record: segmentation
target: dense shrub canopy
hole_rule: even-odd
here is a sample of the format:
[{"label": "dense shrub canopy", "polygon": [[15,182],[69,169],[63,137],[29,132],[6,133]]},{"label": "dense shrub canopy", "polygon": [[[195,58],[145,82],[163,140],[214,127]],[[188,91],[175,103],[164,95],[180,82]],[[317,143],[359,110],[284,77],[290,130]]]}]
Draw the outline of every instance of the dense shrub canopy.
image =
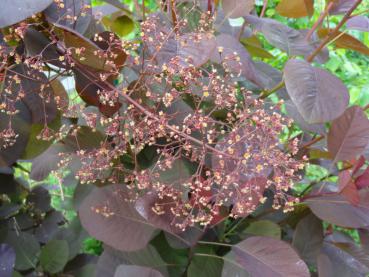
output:
[{"label": "dense shrub canopy", "polygon": [[174,0],[150,1],[106,0],[1,0],[0,8],[0,276],[254,276],[365,276],[369,274],[369,170],[368,69],[369,61],[369,2],[361,0],[263,0]]}]

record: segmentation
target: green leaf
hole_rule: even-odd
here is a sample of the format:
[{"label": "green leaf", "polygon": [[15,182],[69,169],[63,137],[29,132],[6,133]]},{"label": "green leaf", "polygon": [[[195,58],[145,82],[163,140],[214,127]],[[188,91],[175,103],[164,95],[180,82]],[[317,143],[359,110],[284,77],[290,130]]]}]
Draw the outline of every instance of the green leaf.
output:
[{"label": "green leaf", "polygon": [[279,226],[275,223],[271,221],[265,220],[262,220],[251,223],[244,231],[244,233],[249,235],[264,236],[279,239],[281,238],[281,230]]},{"label": "green leaf", "polygon": [[249,53],[253,56],[263,58],[269,59],[274,58],[274,56],[264,49],[263,49],[261,44],[259,40],[256,36],[252,36],[247,38],[242,38],[240,41],[245,47]]},{"label": "green leaf", "polygon": [[134,29],[134,23],[132,19],[126,15],[123,15],[116,18],[111,21],[111,30],[116,33],[120,36],[125,36],[131,33]]},{"label": "green leaf", "polygon": [[39,252],[40,248],[38,243],[34,236],[28,233],[22,233],[10,232],[6,238],[5,243],[11,245],[15,251],[16,255],[15,267],[14,268],[21,271],[30,269],[36,267],[37,261],[37,256]]},{"label": "green leaf", "polygon": [[[45,140],[36,138],[40,135],[40,132],[44,129],[45,125],[43,124],[32,124],[30,132],[30,136],[24,153],[23,154],[22,159],[32,159],[36,157],[46,151],[53,142],[52,140]],[[57,116],[48,126],[51,130],[54,130],[50,132],[57,132],[61,126],[61,116],[59,112]]]},{"label": "green leaf", "polygon": [[[208,246],[201,246],[196,247],[194,255],[190,264],[188,268],[187,275],[189,277],[194,277],[198,276],[207,277],[220,277],[222,272],[223,262],[221,258],[218,259],[213,257],[216,254],[213,248]],[[204,254],[202,255],[195,255],[197,254]],[[210,256],[205,256],[208,254]]]},{"label": "green leaf", "polygon": [[43,269],[48,272],[52,274],[62,271],[64,267],[68,261],[69,255],[69,250],[68,243],[63,240],[51,240],[42,248],[40,256],[40,263]]}]

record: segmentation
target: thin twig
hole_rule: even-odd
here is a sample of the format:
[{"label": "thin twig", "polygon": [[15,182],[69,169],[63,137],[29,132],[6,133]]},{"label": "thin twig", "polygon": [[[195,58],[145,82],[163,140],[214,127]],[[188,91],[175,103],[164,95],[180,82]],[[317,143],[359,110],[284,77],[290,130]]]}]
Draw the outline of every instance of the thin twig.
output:
[{"label": "thin twig", "polygon": [[264,0],[263,5],[262,11],[261,12],[260,17],[264,17],[268,4],[268,0]]},{"label": "thin twig", "polygon": [[320,16],[313,26],[309,31],[306,37],[306,40],[310,40],[311,37],[318,27],[321,25],[325,18],[327,16],[334,5],[334,2],[330,2],[326,8],[325,8],[324,12],[322,12]]},{"label": "thin twig", "polygon": [[362,0],[356,0],[354,4],[350,9],[344,16],[343,18],[339,23],[331,34],[327,36],[315,50],[307,59],[308,62],[312,62],[314,59],[325,46],[334,38],[335,34],[339,32],[340,28],[349,20],[351,15],[360,4],[361,4]]}]

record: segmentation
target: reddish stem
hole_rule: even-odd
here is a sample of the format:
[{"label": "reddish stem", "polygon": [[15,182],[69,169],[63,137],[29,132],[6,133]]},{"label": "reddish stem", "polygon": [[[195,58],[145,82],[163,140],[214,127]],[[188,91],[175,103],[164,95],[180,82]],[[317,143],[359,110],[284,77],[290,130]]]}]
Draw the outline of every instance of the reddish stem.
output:
[{"label": "reddish stem", "polygon": [[208,0],[208,7],[207,8],[209,13],[211,14],[213,9],[212,8],[212,0]]},{"label": "reddish stem", "polygon": [[362,0],[356,0],[356,1],[353,5],[336,27],[333,32],[328,35],[321,43],[316,49],[307,59],[308,62],[312,62],[314,59],[319,53],[334,37],[343,25],[349,20],[351,15],[360,4],[361,4]]},{"label": "reddish stem", "polygon": [[312,35],[315,31],[322,23],[327,15],[328,15],[334,4],[334,2],[330,2],[324,11],[325,12],[322,12],[320,16],[313,26],[309,31],[306,37],[306,40],[308,40],[310,39]]},{"label": "reddish stem", "polygon": [[264,17],[268,4],[268,0],[264,0],[263,5],[262,11],[261,12],[260,17]]}]

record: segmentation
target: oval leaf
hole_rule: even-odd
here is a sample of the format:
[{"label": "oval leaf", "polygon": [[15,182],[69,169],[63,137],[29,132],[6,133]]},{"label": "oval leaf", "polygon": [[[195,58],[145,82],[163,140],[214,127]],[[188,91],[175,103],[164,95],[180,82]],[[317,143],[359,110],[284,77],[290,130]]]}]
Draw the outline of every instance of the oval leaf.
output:
[{"label": "oval leaf", "polygon": [[344,227],[357,228],[369,226],[369,190],[359,190],[360,201],[358,205],[352,205],[350,201],[343,196],[339,194],[320,196],[308,199],[305,201],[316,216],[325,221]]},{"label": "oval leaf", "polygon": [[357,106],[353,106],[346,110],[344,114],[335,120],[333,122],[330,130],[328,134],[328,149],[336,161],[343,160],[348,160],[354,158],[359,155],[363,153],[365,149],[369,142],[369,121],[366,115],[362,109]]},{"label": "oval leaf", "polygon": [[338,117],[343,113],[349,102],[349,94],[347,89],[343,83],[337,77],[322,69],[312,67],[308,62],[300,60],[292,59],[287,62],[284,70],[286,87],[291,99],[296,106],[302,117],[309,123],[322,123],[330,121]]},{"label": "oval leaf", "polygon": [[[340,48],[353,50],[366,55],[369,55],[369,48],[363,43],[359,40],[352,36],[348,34],[337,31],[334,35],[335,37],[334,42],[337,48]],[[334,30],[328,29],[322,29],[318,30],[318,35],[321,37],[325,37],[333,31]]]},{"label": "oval leaf", "polygon": [[126,201],[127,195],[123,185],[114,185],[95,189],[84,201],[80,207],[79,214],[83,227],[87,230],[90,235],[117,249],[124,251],[132,251],[141,249],[145,247],[152,237],[155,227],[144,219],[136,210],[132,203]]},{"label": "oval leaf", "polygon": [[140,266],[130,265],[120,265],[116,270],[114,276],[115,277],[132,277],[136,276],[145,277],[163,277],[163,276],[160,272],[150,268]]},{"label": "oval leaf", "polygon": [[0,276],[9,277],[12,275],[14,265],[15,265],[16,254],[13,248],[7,244],[0,244]]},{"label": "oval leaf", "polygon": [[[309,271],[306,265],[299,257],[290,245],[285,242],[271,238],[265,237],[252,237],[232,247],[232,252],[226,255],[226,259],[229,259],[234,262],[231,268],[226,262],[223,271],[223,276],[239,276],[228,274],[229,272],[236,273],[234,264],[237,264],[237,266],[243,268],[253,276],[274,276],[272,277],[281,276],[279,277],[292,276],[306,277],[310,276]],[[240,273],[240,276],[245,276]]]},{"label": "oval leaf", "polygon": [[315,215],[311,214],[303,218],[297,225],[293,238],[293,245],[305,262],[306,262],[310,265],[316,266],[318,256],[323,243],[323,226],[322,221],[318,219]]},{"label": "oval leaf", "polygon": [[54,0],[1,0],[0,19],[0,29],[14,24],[34,15],[34,14],[42,11],[50,5]]},{"label": "oval leaf", "polygon": [[222,3],[223,9],[226,17],[235,18],[241,17],[250,14],[254,7],[255,1],[253,0],[223,0]]},{"label": "oval leaf", "polygon": [[69,255],[69,249],[67,241],[61,240],[51,240],[42,248],[40,256],[40,264],[44,270],[52,274],[58,273],[58,272],[62,271],[64,267],[68,261]]},{"label": "oval leaf", "polygon": [[357,30],[362,31],[369,32],[369,18],[365,16],[357,16],[353,17],[347,21],[346,25],[348,29]]},{"label": "oval leaf", "polygon": [[[63,0],[64,8],[60,8],[56,2],[52,4],[44,11],[47,21],[51,23],[57,23],[64,26],[71,28],[82,34],[86,31],[92,18],[91,0]],[[76,20],[72,19],[76,18]]]},{"label": "oval leaf", "polygon": [[314,0],[282,0],[278,5],[276,9],[279,14],[286,17],[295,18],[303,17],[308,16],[312,16],[314,12]]}]

